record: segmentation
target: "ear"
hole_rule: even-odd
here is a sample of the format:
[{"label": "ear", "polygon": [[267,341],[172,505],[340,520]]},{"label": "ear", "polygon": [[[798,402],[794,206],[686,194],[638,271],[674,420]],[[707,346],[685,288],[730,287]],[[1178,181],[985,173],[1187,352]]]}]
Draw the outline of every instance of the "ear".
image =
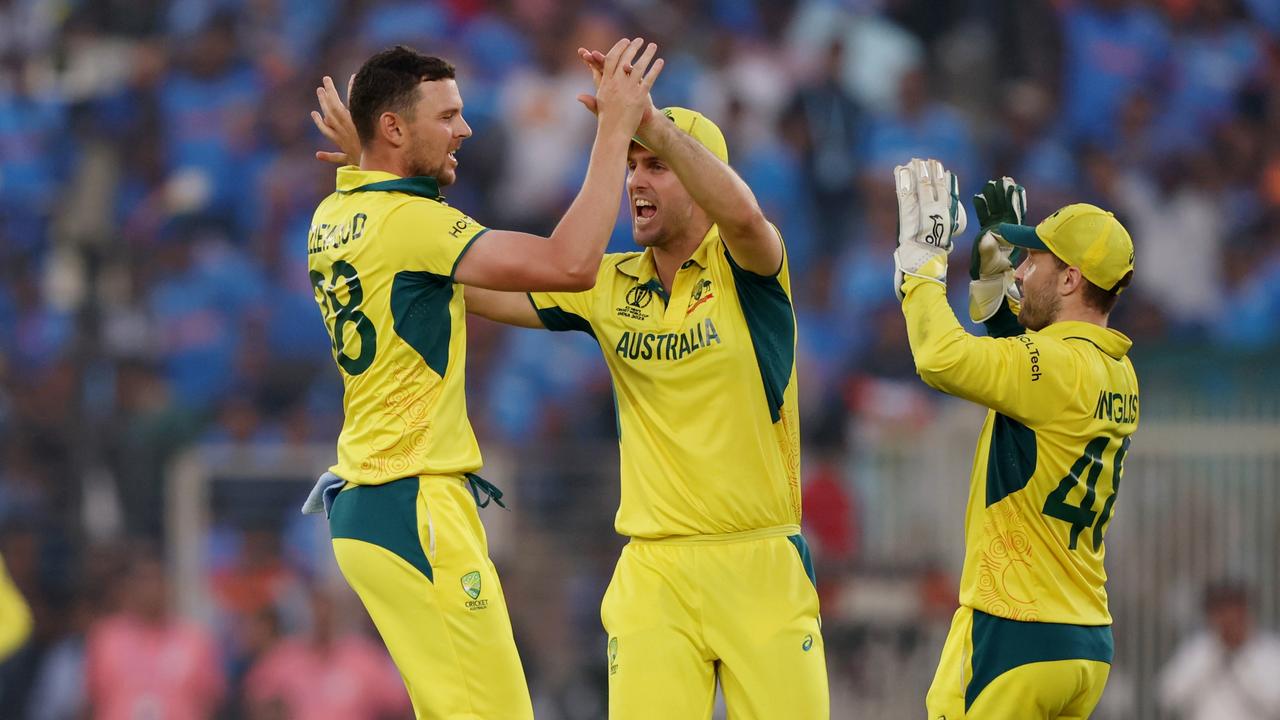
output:
[{"label": "ear", "polygon": [[378,134],[387,142],[394,147],[399,148],[407,141],[401,119],[396,113],[388,111],[382,113],[378,119]]},{"label": "ear", "polygon": [[1069,265],[1061,275],[1060,282],[1060,290],[1062,295],[1067,296],[1081,291],[1085,282],[1085,280],[1079,268]]}]

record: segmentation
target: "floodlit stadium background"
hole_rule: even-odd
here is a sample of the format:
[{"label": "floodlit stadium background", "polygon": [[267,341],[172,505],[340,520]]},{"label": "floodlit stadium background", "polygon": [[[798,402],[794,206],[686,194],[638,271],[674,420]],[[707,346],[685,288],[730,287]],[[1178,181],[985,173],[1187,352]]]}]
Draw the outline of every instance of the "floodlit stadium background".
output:
[{"label": "floodlit stadium background", "polygon": [[[330,462],[341,417],[340,386],[306,274],[305,235],[313,206],[332,188],[334,170],[311,157],[324,143],[307,118],[323,73],[344,81],[370,53],[399,41],[455,62],[473,136],[448,199],[487,226],[549,232],[582,180],[594,121],[572,98],[590,87],[575,48],[605,48],[624,33],[658,41],[667,63],[654,100],[698,108],[725,129],[732,159],[788,242],[799,319],[805,530],[817,558],[835,718],[917,718],[955,601],[969,465],[982,411],[931,392],[916,380],[890,282],[896,217],[889,169],[910,156],[936,156],[959,175],[966,199],[987,177],[1010,174],[1027,186],[1033,221],[1072,200],[1116,210],[1135,237],[1138,272],[1112,323],[1133,338],[1143,410],[1107,543],[1118,655],[1098,719],[1166,718],[1157,676],[1177,645],[1201,627],[1200,596],[1209,581],[1247,578],[1260,632],[1280,625],[1280,387],[1273,368],[1280,339],[1280,5],[1271,0],[927,0],[382,2],[377,0],[0,0],[0,551],[37,615],[37,637],[0,670],[0,718],[80,718],[94,665],[127,657],[86,658],[84,640],[139,589],[122,580],[127,561],[154,551],[163,558],[175,611],[212,633],[217,660],[199,670],[226,718],[249,717],[262,680],[254,665],[287,637],[308,633],[334,602],[338,628],[368,634],[368,620],[334,570],[322,521],[297,512],[311,480]],[[618,491],[616,439],[609,379],[591,339],[503,328],[477,319],[469,325],[469,405],[491,480],[507,491],[512,511],[484,510],[540,719],[603,718],[605,645],[597,608],[622,541],[610,529]],[[971,230],[952,256],[952,304],[963,313]],[[631,248],[625,213],[610,249]],[[370,671],[399,682],[389,664]]]}]

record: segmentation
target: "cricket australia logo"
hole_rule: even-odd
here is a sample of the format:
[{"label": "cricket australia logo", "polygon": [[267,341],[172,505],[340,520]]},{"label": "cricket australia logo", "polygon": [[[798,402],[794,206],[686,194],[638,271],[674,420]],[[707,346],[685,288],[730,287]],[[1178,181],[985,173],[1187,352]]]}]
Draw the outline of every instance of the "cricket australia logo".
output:
[{"label": "cricket australia logo", "polygon": [[710,300],[715,297],[711,290],[712,282],[707,279],[701,279],[695,286],[691,294],[689,306],[686,311],[686,315],[690,314],[699,306],[705,302]]},{"label": "cricket australia logo", "polygon": [[608,648],[608,654],[609,674],[612,675],[616,674],[618,667],[617,661],[618,647],[619,643],[617,637],[613,637],[609,639]]},{"label": "cricket australia logo", "polygon": [[478,600],[482,587],[481,574],[477,571],[473,571],[466,574],[461,577],[461,586],[465,593],[473,599],[465,603],[466,607],[471,610],[481,610],[487,608],[487,600]]}]

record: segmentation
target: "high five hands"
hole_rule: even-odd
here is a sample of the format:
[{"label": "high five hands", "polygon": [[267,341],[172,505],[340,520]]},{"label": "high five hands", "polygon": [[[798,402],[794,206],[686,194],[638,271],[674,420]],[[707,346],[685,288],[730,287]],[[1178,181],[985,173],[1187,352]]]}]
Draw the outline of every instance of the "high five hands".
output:
[{"label": "high five hands", "polygon": [[596,95],[581,94],[576,99],[598,116],[610,112],[609,104],[625,105],[625,118],[632,133],[655,112],[650,91],[665,62],[661,57],[656,59],[657,45],[649,42],[637,61],[636,54],[644,44],[643,38],[619,40],[606,55],[579,47],[578,56],[591,71],[596,89]]}]

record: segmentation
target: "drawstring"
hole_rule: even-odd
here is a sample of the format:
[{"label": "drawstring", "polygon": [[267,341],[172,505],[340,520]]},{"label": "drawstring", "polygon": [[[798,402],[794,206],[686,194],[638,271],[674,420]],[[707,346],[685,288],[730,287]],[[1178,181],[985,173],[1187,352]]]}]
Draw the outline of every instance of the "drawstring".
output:
[{"label": "drawstring", "polygon": [[[499,506],[509,510],[502,500],[503,493],[499,488],[479,476],[472,473],[466,473],[465,478],[467,479],[469,488],[478,508],[486,508],[492,500]],[[481,497],[482,492],[485,496],[482,501]]]}]

